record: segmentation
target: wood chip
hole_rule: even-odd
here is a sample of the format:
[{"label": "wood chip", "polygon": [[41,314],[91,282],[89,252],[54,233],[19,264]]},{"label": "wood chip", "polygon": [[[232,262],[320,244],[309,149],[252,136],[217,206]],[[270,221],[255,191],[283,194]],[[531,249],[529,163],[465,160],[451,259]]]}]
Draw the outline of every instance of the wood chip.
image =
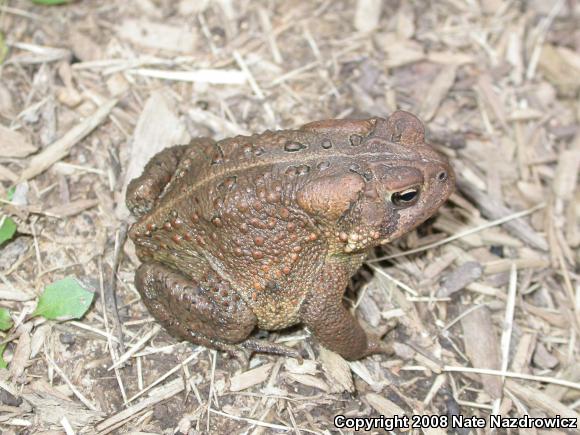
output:
[{"label": "wood chip", "polygon": [[411,40],[403,40],[393,33],[377,33],[374,37],[376,43],[380,50],[384,51],[387,58],[384,62],[384,66],[388,68],[395,68],[414,63],[424,59],[425,55],[422,46]]},{"label": "wood chip", "polygon": [[401,417],[407,413],[399,406],[390,400],[386,398],[381,395],[374,393],[367,393],[364,397],[371,407],[377,411],[381,415],[387,418],[393,418],[397,416]]},{"label": "wood chip", "polygon": [[316,361],[312,360],[305,360],[300,364],[296,359],[292,358],[285,358],[284,367],[288,372],[296,374],[306,374],[313,375],[318,372]]},{"label": "wood chip", "polygon": [[262,383],[267,380],[270,372],[274,364],[272,363],[268,363],[242,373],[240,373],[232,377],[230,381],[230,391],[240,391]]},{"label": "wood chip", "polygon": [[321,346],[320,349],[319,357],[321,361],[323,370],[331,382],[330,383],[333,391],[337,392],[341,391],[352,392],[354,391],[354,383],[350,367],[347,361],[339,355]]},{"label": "wood chip", "polygon": [[289,373],[285,376],[289,379],[300,384],[315,388],[325,392],[330,392],[331,390],[328,384],[318,377],[310,375],[304,374],[299,374]]},{"label": "wood chip", "polygon": [[194,50],[197,37],[195,32],[190,28],[183,26],[177,26],[149,21],[142,19],[126,19],[117,26],[117,32],[121,38],[125,39],[137,45],[155,49],[167,50],[171,52],[190,53]]},{"label": "wood chip", "polygon": [[511,363],[511,370],[515,372],[522,373],[526,373],[528,367],[531,360],[534,348],[537,341],[537,336],[533,333],[524,333],[520,338],[517,343],[516,347]]},{"label": "wood chip", "polygon": [[500,273],[509,271],[513,263],[519,269],[540,269],[549,267],[551,261],[541,258],[518,258],[516,259],[502,259],[488,262],[484,264],[484,273],[488,275]]},{"label": "wood chip", "polygon": [[447,65],[449,66],[444,66],[429,88],[427,95],[423,98],[419,113],[419,117],[425,122],[430,121],[435,115],[441,103],[444,99],[455,82],[456,74],[456,65]]},{"label": "wood chip", "polygon": [[26,43],[11,43],[12,47],[25,51],[25,53],[12,56],[5,62],[11,64],[28,65],[43,64],[69,59],[71,55],[70,50],[61,48],[49,47]]},{"label": "wood chip", "polygon": [[397,13],[396,20],[397,33],[401,38],[405,39],[409,39],[413,37],[415,33],[416,28],[415,23],[415,19],[416,19],[413,7],[409,3],[405,2],[401,2]]},{"label": "wood chip", "polygon": [[0,125],[0,158],[23,158],[37,151],[37,147],[31,144],[22,133],[12,130]]},{"label": "wood chip", "polygon": [[[472,311],[461,318],[461,323],[463,331],[463,340],[466,353],[470,360],[473,367],[498,370],[500,366],[500,359],[499,340],[495,332],[489,307],[483,306]],[[484,390],[494,399],[501,397],[502,389],[502,383],[500,378],[488,375],[480,375],[482,385]]]},{"label": "wood chip", "polygon": [[538,342],[535,351],[533,355],[533,361],[536,366],[546,369],[553,369],[558,365],[560,361],[553,355],[549,353],[544,345],[540,342]]},{"label": "wood chip", "polygon": [[382,0],[358,0],[357,3],[354,18],[354,25],[357,30],[361,32],[369,32],[377,28],[380,18],[383,4]]},{"label": "wood chip", "polygon": [[95,39],[80,31],[73,31],[71,36],[72,50],[75,57],[84,62],[97,60],[103,58],[103,51],[101,46]]},{"label": "wood chip", "polygon": [[[571,365],[565,367],[559,371],[558,378],[564,379],[568,380],[572,382],[580,382],[580,361],[574,361]],[[567,394],[571,392],[570,389],[563,386],[553,384],[549,384],[544,391],[545,394],[554,399],[559,401],[563,399]]]},{"label": "wood chip", "polygon": [[449,51],[430,51],[427,56],[427,60],[433,63],[447,64],[454,65],[458,66],[475,62],[474,58],[472,55],[465,53],[461,53]]},{"label": "wood chip", "polygon": [[18,380],[23,374],[28,364],[31,351],[31,337],[32,323],[21,324],[17,331],[19,335],[18,342],[14,351],[12,360],[9,366],[9,372],[12,378]]},{"label": "wood chip", "polygon": [[504,129],[509,130],[506,121],[506,117],[502,102],[497,94],[493,88],[491,77],[486,74],[484,74],[479,77],[477,84],[477,89],[480,93],[483,98],[492,110],[492,112],[497,120],[501,124]]},{"label": "wood chip", "polygon": [[445,269],[451,265],[460,254],[457,250],[449,250],[427,265],[423,272],[425,279],[434,279],[442,273]]},{"label": "wood chip", "polygon": [[558,163],[554,180],[553,187],[554,193],[562,199],[565,200],[571,200],[578,189],[578,175],[580,172],[580,134],[575,141],[578,144],[577,149],[565,150],[561,152],[558,158]]},{"label": "wood chip", "polygon": [[477,280],[482,275],[483,269],[480,263],[473,261],[467,261],[442,278],[442,284],[437,293],[437,296],[442,297],[448,297],[460,290],[464,288],[469,284]]},{"label": "wood chip", "polygon": [[12,116],[14,111],[14,102],[10,90],[2,83],[0,83],[0,114],[8,118]]}]

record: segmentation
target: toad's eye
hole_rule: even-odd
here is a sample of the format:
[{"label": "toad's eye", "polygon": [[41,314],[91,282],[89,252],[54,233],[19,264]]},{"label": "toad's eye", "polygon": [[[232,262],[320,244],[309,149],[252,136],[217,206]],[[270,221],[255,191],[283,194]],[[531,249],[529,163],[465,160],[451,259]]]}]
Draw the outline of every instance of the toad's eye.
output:
[{"label": "toad's eye", "polygon": [[393,204],[398,207],[407,207],[412,205],[418,200],[419,196],[419,187],[413,187],[401,191],[392,193],[390,199]]}]

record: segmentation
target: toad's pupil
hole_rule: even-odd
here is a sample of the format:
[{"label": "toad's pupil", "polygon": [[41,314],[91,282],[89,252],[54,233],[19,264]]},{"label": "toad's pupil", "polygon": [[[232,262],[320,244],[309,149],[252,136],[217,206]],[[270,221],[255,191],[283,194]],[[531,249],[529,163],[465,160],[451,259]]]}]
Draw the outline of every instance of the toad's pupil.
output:
[{"label": "toad's pupil", "polygon": [[403,201],[403,202],[407,202],[412,201],[415,197],[417,192],[415,191],[408,191],[410,192],[406,192],[399,195],[399,199]]},{"label": "toad's pupil", "polygon": [[445,181],[447,178],[447,173],[444,171],[440,172],[439,173],[437,176],[437,179],[440,181]]},{"label": "toad's pupil", "polygon": [[415,200],[418,194],[418,190],[414,189],[409,189],[407,190],[393,193],[391,199],[394,205],[405,205],[409,204]]}]

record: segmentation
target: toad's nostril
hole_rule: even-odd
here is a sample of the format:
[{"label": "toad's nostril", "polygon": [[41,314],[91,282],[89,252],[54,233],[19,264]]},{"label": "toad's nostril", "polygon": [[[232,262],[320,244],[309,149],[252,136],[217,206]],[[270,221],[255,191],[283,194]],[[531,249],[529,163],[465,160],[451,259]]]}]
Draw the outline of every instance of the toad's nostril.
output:
[{"label": "toad's nostril", "polygon": [[441,182],[445,181],[446,180],[448,176],[446,171],[442,171],[437,174],[437,180]]}]

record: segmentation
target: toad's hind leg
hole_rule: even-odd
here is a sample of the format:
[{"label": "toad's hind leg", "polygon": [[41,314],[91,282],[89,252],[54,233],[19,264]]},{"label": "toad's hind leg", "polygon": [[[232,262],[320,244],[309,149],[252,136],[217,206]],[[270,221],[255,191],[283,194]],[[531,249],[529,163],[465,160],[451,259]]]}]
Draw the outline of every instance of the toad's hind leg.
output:
[{"label": "toad's hind leg", "polygon": [[182,170],[186,170],[193,160],[201,158],[199,153],[203,153],[205,149],[212,148],[215,141],[209,138],[199,138],[186,145],[179,145],[164,149],[151,158],[145,167],[142,174],[130,182],[127,187],[126,200],[127,206],[132,213],[136,216],[140,216],[150,211],[159,197],[163,195],[163,193],[171,182],[175,174]]},{"label": "toad's hind leg", "polygon": [[297,352],[281,345],[253,340],[246,340],[256,325],[257,319],[248,306],[231,288],[228,282],[211,273],[200,282],[195,281],[158,263],[141,264],[135,275],[135,285],[151,314],[172,334],[192,343],[224,351],[247,363],[248,356],[244,350],[297,356]]},{"label": "toad's hind leg", "polygon": [[140,176],[132,180],[127,186],[126,201],[127,206],[132,213],[136,216],[140,216],[149,211],[162,193],[174,174],[179,164],[187,150],[188,146],[181,145],[165,149],[158,153],[148,162]]}]

